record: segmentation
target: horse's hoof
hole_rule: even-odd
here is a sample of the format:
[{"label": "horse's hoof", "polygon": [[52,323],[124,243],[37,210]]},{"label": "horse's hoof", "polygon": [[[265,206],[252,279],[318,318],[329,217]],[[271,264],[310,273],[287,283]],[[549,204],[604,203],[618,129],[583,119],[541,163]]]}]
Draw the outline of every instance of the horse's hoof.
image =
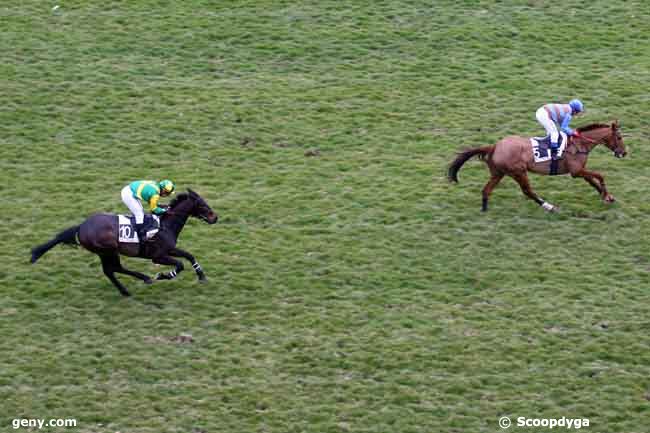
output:
[{"label": "horse's hoof", "polygon": [[543,208],[547,211],[551,213],[554,213],[558,211],[559,209],[559,208],[547,202],[544,202],[542,205]]},{"label": "horse's hoof", "polygon": [[604,198],[604,202],[607,203],[613,203],[617,200],[612,195],[608,195]]},{"label": "horse's hoof", "polygon": [[142,281],[144,281],[144,284],[149,285],[153,284],[153,280],[150,278]]},{"label": "horse's hoof", "polygon": [[158,273],[156,274],[154,279],[157,280],[162,280],[167,279],[163,273]]},{"label": "horse's hoof", "polygon": [[209,280],[205,277],[201,278],[198,279],[199,283],[203,283],[202,284],[207,282]]}]

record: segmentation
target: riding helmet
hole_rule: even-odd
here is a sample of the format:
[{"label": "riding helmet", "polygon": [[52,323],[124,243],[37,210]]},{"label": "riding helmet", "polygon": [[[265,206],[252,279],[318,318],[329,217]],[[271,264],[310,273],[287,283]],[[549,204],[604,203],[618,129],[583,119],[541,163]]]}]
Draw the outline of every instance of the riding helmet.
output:
[{"label": "riding helmet", "polygon": [[574,99],[569,102],[569,103],[574,113],[584,112],[584,106],[582,102],[578,99]]},{"label": "riding helmet", "polygon": [[175,190],[175,186],[173,182],[169,180],[166,179],[159,182],[159,186],[161,190],[167,192],[167,193],[171,193]]}]

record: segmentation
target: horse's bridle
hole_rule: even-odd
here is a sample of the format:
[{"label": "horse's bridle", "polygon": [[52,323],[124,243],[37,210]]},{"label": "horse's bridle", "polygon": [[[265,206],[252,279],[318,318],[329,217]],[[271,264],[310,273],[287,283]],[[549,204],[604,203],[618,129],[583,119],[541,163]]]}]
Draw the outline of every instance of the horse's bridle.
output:
[{"label": "horse's bridle", "polygon": [[[612,151],[617,152],[614,150],[619,148],[620,141],[617,133],[618,131],[613,129],[612,133],[614,140],[614,148]],[[597,144],[601,142],[597,141],[581,135],[578,137],[593,144]],[[578,154],[584,154],[588,155],[593,148],[586,151],[582,151],[578,150],[575,152]],[[603,142],[607,139],[605,138],[604,138],[600,141],[604,141]]]},{"label": "horse's bridle", "polygon": [[[190,216],[192,216],[198,219],[202,220],[207,223],[210,223],[208,215],[202,215],[190,214]],[[171,216],[175,216],[177,214],[174,212],[174,208],[168,208],[167,212],[165,213]],[[194,206],[198,205],[195,199],[191,197],[190,197],[186,200],[193,200],[193,206]],[[203,202],[204,205],[207,206],[210,211],[212,210]]]},{"label": "horse's bridle", "polygon": [[618,133],[618,127],[617,129],[613,129],[614,143],[615,150],[616,149],[618,149],[620,144],[620,141]]}]

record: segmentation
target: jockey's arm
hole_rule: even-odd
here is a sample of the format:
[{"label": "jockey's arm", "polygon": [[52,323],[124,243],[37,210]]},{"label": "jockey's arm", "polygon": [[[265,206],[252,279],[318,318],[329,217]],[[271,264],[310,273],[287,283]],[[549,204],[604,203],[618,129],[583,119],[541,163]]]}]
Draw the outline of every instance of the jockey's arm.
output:
[{"label": "jockey's arm", "polygon": [[159,215],[163,214],[166,210],[158,205],[158,202],[160,198],[160,196],[156,194],[151,197],[149,201],[149,206],[151,210],[151,212],[157,215]]},{"label": "jockey's arm", "polygon": [[567,134],[568,135],[574,135],[574,130],[568,126],[572,118],[571,114],[567,114],[564,118],[563,122],[560,126],[561,130]]}]

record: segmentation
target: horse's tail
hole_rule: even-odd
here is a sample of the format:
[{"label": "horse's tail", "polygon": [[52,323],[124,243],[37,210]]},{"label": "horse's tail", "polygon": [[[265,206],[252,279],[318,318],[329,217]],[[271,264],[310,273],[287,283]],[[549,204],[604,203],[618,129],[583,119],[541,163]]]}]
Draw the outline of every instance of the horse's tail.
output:
[{"label": "horse's tail", "polygon": [[494,152],[495,146],[486,146],[482,147],[471,148],[466,150],[459,153],[455,159],[450,165],[448,171],[448,178],[450,182],[458,182],[457,174],[460,169],[466,161],[473,157],[478,155],[480,159],[485,159],[486,157]]},{"label": "horse's tail", "polygon": [[35,263],[38,259],[48,251],[58,244],[61,243],[72,245],[78,245],[77,237],[79,232],[80,226],[75,226],[67,229],[63,231],[56,235],[56,237],[49,241],[32,249],[31,254],[31,263]]}]

